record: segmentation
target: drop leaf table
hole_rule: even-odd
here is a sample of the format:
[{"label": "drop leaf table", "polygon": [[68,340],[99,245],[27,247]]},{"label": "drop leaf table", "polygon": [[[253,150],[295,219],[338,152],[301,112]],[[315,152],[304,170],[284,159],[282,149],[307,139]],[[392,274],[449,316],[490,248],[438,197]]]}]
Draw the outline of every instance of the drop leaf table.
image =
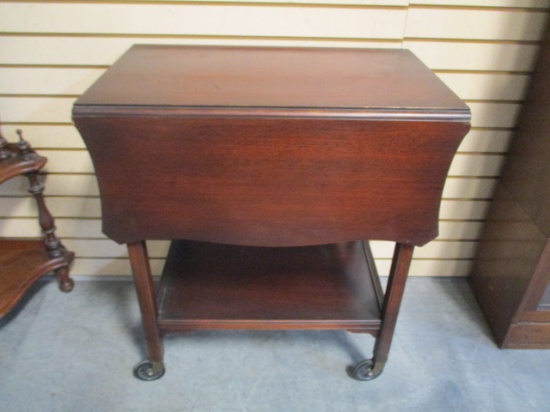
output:
[{"label": "drop leaf table", "polygon": [[[408,50],[222,47],[134,45],[74,104],[73,119],[90,152],[95,167],[101,195],[103,231],[112,240],[127,245],[138,296],[149,356],[134,369],[139,379],[152,380],[164,375],[162,335],[201,329],[339,329],[372,334],[376,340],[373,357],[357,364],[352,375],[364,381],[378,376],[386,363],[414,246],[423,245],[438,236],[438,215],[444,182],[457,147],[469,129],[470,112],[466,105]],[[367,241],[376,239],[397,242],[385,294],[379,280]],[[173,241],[159,285],[155,288],[148,260],[146,240],[165,239]]]}]

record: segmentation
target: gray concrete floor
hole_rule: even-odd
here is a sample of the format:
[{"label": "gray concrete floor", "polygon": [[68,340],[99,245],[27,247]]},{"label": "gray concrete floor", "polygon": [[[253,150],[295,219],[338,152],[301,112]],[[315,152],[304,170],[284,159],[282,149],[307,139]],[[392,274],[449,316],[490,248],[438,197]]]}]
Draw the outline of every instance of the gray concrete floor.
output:
[{"label": "gray concrete floor", "polygon": [[372,382],[357,382],[347,376],[346,367],[363,358],[371,356],[373,340],[370,336],[339,331],[317,332],[288,331],[268,332],[225,331],[199,332],[165,338],[167,374],[156,382],[141,382],[132,377],[132,366],[144,356],[139,315],[132,282],[125,281],[78,281],[72,294],[61,294],[53,282],[39,283],[16,310],[0,322],[0,412],[32,411],[241,411],[331,411],[550,411],[550,350],[501,350],[496,347],[480,314],[465,279],[411,278],[408,284],[388,364],[384,373]]}]

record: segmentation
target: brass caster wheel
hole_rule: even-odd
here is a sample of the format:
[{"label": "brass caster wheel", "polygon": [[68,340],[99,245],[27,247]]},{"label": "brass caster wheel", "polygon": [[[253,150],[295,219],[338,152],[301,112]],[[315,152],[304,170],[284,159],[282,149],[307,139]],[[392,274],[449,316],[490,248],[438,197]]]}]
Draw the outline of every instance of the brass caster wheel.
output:
[{"label": "brass caster wheel", "polygon": [[134,368],[133,372],[135,377],[141,380],[146,381],[151,381],[159,379],[165,374],[165,370],[163,362],[152,362],[146,359],[137,364]]},{"label": "brass caster wheel", "polygon": [[383,368],[376,368],[373,359],[367,359],[358,363],[357,363],[351,372],[352,377],[357,380],[362,381],[367,381],[372,380],[378,377],[382,372]]}]

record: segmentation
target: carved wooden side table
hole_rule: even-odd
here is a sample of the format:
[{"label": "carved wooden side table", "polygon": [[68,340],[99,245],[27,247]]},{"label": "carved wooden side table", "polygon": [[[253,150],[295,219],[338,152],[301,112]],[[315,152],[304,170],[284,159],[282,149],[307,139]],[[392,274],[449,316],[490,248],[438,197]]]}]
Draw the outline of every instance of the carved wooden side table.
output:
[{"label": "carved wooden side table", "polygon": [[[375,335],[374,357],[356,365],[353,376],[364,381],[378,376],[386,363],[414,246],[420,246],[437,237],[439,204],[447,172],[458,145],[469,128],[470,110],[408,50],[376,50],[134,46],[74,104],[73,118],[92,156],[101,192],[103,229],[108,237],[128,246],[147,341],[148,359],[136,366],[135,375],[144,380],[156,379],[164,373],[162,334],[200,329],[341,329]],[[366,239],[397,241],[386,293],[382,291]],[[155,290],[144,242],[149,239],[173,239],[159,288]]]},{"label": "carved wooden side table", "polygon": [[55,234],[55,225],[54,220],[47,208],[43,196],[44,185],[38,180],[38,172],[46,165],[47,159],[34,152],[19,132],[20,141],[16,144],[9,144],[4,137],[0,135],[0,184],[11,178],[22,175],[26,176],[30,181],[29,191],[35,198],[38,206],[39,222],[44,236],[44,240],[34,239],[0,239],[0,318],[6,315],[19,301],[36,280],[53,271],[58,277],[60,290],[67,292],[73,290],[74,282],[69,276],[69,269],[74,257],[73,253],[65,249]]}]

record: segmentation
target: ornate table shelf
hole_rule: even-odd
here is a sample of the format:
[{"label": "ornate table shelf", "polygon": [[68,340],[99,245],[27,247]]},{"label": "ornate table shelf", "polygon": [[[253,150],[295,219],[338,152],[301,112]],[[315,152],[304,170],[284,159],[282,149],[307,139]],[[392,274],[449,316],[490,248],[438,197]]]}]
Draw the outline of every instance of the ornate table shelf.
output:
[{"label": "ornate table shelf", "polygon": [[[366,380],[379,376],[386,362],[413,249],[437,237],[438,215],[443,185],[454,153],[469,128],[470,110],[411,53],[405,50],[308,49],[162,46],[132,46],[74,105],[73,117],[94,161],[101,194],[104,233],[115,241],[127,244],[142,314],[149,356],[135,368],[137,377],[150,381],[164,374],[162,334],[197,329],[341,329],[371,333],[376,337],[374,357],[356,365],[354,377]],[[382,291],[366,239],[390,240],[397,242],[386,294]],[[153,238],[174,240],[157,293],[151,276],[145,241]]]},{"label": "ornate table shelf", "polygon": [[39,222],[45,239],[0,239],[0,318],[6,315],[19,301],[36,280],[51,272],[55,273],[59,280],[60,289],[66,292],[72,291],[74,285],[73,281],[69,276],[69,269],[74,257],[73,253],[65,249],[55,234],[54,220],[47,208],[42,193],[45,187],[38,181],[38,172],[47,164],[47,158],[37,154],[22,137],[20,132],[20,142],[16,144],[10,144],[0,135],[0,184],[12,178],[24,175],[29,179],[30,184],[29,191],[35,198],[38,206]]}]

